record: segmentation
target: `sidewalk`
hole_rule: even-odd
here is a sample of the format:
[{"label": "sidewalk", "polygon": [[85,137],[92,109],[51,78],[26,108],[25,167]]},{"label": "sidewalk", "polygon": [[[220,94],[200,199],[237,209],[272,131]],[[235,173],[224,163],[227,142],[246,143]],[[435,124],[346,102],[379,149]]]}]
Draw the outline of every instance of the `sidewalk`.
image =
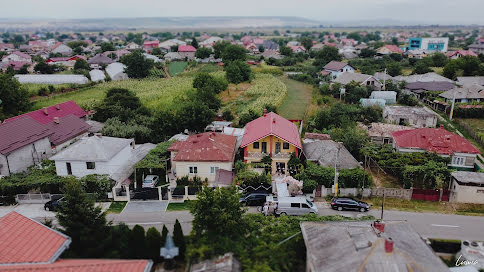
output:
[{"label": "sidewalk", "polygon": [[[46,211],[44,208],[44,204],[16,204],[18,205],[4,206],[0,206],[0,217],[2,217],[10,212],[14,211],[29,218],[54,218],[56,213],[51,211]],[[109,208],[110,202],[101,202],[96,204],[97,206],[101,206],[102,210],[105,211]]]}]

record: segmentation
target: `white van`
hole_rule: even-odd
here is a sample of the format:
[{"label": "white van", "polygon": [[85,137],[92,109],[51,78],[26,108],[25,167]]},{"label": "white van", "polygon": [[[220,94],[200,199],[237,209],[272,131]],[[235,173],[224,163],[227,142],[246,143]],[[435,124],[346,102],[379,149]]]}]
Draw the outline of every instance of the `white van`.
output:
[{"label": "white van", "polygon": [[307,199],[305,196],[297,196],[295,197],[277,197],[278,204],[277,208],[275,212],[276,215],[296,215],[313,214],[317,214],[318,210],[315,204]]}]

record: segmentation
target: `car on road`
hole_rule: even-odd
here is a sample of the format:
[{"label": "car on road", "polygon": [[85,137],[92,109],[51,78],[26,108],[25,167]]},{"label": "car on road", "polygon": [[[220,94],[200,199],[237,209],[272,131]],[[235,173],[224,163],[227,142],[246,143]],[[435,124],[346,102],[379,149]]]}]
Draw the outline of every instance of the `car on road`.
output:
[{"label": "car on road", "polygon": [[158,185],[159,181],[159,176],[155,175],[147,175],[143,181],[142,188],[154,188]]},{"label": "car on road", "polygon": [[350,198],[333,198],[331,201],[331,208],[337,210],[341,211],[344,210],[354,210],[362,212],[366,212],[370,210],[370,205],[367,203]]},{"label": "car on road", "polygon": [[64,199],[63,197],[59,199],[51,200],[49,201],[44,204],[44,209],[48,211],[57,211],[59,209],[60,205],[62,205]]},{"label": "car on road", "polygon": [[275,213],[277,216],[282,215],[296,215],[313,214],[317,214],[318,210],[315,204],[307,199],[305,196],[297,196],[295,197],[279,197],[277,207]]},{"label": "car on road", "polygon": [[259,206],[263,205],[266,201],[266,197],[271,194],[264,192],[252,192],[250,193],[249,193],[240,198],[240,202],[248,206]]}]

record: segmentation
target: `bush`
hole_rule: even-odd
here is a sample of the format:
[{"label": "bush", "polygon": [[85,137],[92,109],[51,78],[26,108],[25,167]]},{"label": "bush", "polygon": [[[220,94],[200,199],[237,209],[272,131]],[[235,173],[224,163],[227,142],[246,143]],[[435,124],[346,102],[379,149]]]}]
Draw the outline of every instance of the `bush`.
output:
[{"label": "bush", "polygon": [[317,183],[316,181],[312,180],[307,180],[303,181],[303,190],[302,188],[303,193],[311,193],[316,189]]},{"label": "bush", "polygon": [[251,170],[247,170],[238,173],[235,179],[235,183],[238,184],[243,187],[251,186],[256,187],[262,184],[266,185],[270,185],[271,183],[271,176],[268,174],[259,174]]},{"label": "bush", "polygon": [[231,111],[229,110],[225,110],[222,114],[222,118],[227,121],[231,121],[234,120],[234,117]]},{"label": "bush", "polygon": [[239,61],[234,61],[229,63],[225,68],[227,80],[231,83],[237,84],[245,81],[249,81],[252,79],[253,75],[252,76],[252,71],[249,65],[245,62],[238,60]]},{"label": "bush", "polygon": [[47,88],[43,87],[38,90],[38,95],[41,96],[48,96],[49,92],[49,90]]}]

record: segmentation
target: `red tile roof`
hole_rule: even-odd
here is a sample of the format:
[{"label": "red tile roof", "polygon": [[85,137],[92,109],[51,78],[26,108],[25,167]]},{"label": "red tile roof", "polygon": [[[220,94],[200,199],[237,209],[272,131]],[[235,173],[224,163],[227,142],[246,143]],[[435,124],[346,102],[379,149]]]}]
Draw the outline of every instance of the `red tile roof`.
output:
[{"label": "red tile roof", "polygon": [[245,126],[245,130],[241,145],[242,148],[254,142],[271,135],[275,136],[291,144],[300,149],[302,148],[299,132],[296,125],[288,120],[272,112],[270,112],[250,122]]},{"label": "red tile roof", "polygon": [[178,48],[178,52],[196,52],[196,48],[190,45],[179,45]]},{"label": "red tile roof", "polygon": [[458,50],[456,51],[450,51],[445,53],[446,56],[448,57],[452,57],[459,54],[462,56],[472,56],[476,57],[478,56],[475,52],[468,50]]},{"label": "red tile roof", "polygon": [[157,40],[153,41],[144,41],[144,46],[159,46],[159,41]]},{"label": "red tile roof", "polygon": [[65,260],[60,260],[50,264],[20,265],[4,266],[0,265],[0,271],[19,272],[31,271],[34,272],[63,272],[67,271],[72,272],[141,272],[150,271],[153,262],[149,260],[137,260],[93,259],[67,259]]},{"label": "red tile roof", "polygon": [[[59,257],[63,250],[67,248],[71,241],[69,237],[15,212],[11,212],[0,218],[0,264],[44,263],[52,263]],[[0,265],[1,270],[6,267]],[[8,271],[13,271],[8,269]]]},{"label": "red tile roof", "polygon": [[[31,56],[27,54],[23,53],[19,51],[14,51],[16,52],[12,52],[10,55],[17,55],[17,56],[27,59],[31,59]],[[4,55],[2,59],[7,58],[9,55]]]},{"label": "red tile roof", "polygon": [[173,161],[220,161],[229,162],[233,161],[237,137],[234,136],[211,132],[207,132],[190,136],[186,141],[176,142],[172,144],[168,150],[178,152]]},{"label": "red tile roof", "polygon": [[459,153],[480,154],[481,152],[465,138],[450,132],[442,128],[420,128],[420,129],[397,131],[392,133],[396,147],[407,148],[421,149],[443,155],[452,155],[455,153]]},{"label": "red tile roof", "polygon": [[398,46],[394,45],[385,45],[382,47],[384,47],[390,50],[391,52],[396,53],[403,53],[403,52]]},{"label": "red tile roof", "polygon": [[48,127],[41,124],[37,122],[28,116],[24,116],[24,117],[16,119],[7,123],[0,124],[0,154],[8,155],[10,153],[22,147],[35,142],[43,138],[48,137],[53,134]]},{"label": "red tile roof", "polygon": [[[24,116],[28,116],[32,118],[38,122],[42,124],[46,124],[54,121],[55,116],[60,118],[72,114],[80,118],[85,116],[86,112],[73,101],[69,101],[52,106],[34,111],[10,118],[5,120],[4,122],[7,123]],[[47,111],[47,114],[44,112]]]},{"label": "red tile roof", "polygon": [[60,123],[56,123],[56,121],[51,122],[46,125],[53,134],[49,138],[51,143],[55,145],[61,144],[75,137],[87,132],[91,126],[84,121],[77,117],[72,114],[58,119]]}]

